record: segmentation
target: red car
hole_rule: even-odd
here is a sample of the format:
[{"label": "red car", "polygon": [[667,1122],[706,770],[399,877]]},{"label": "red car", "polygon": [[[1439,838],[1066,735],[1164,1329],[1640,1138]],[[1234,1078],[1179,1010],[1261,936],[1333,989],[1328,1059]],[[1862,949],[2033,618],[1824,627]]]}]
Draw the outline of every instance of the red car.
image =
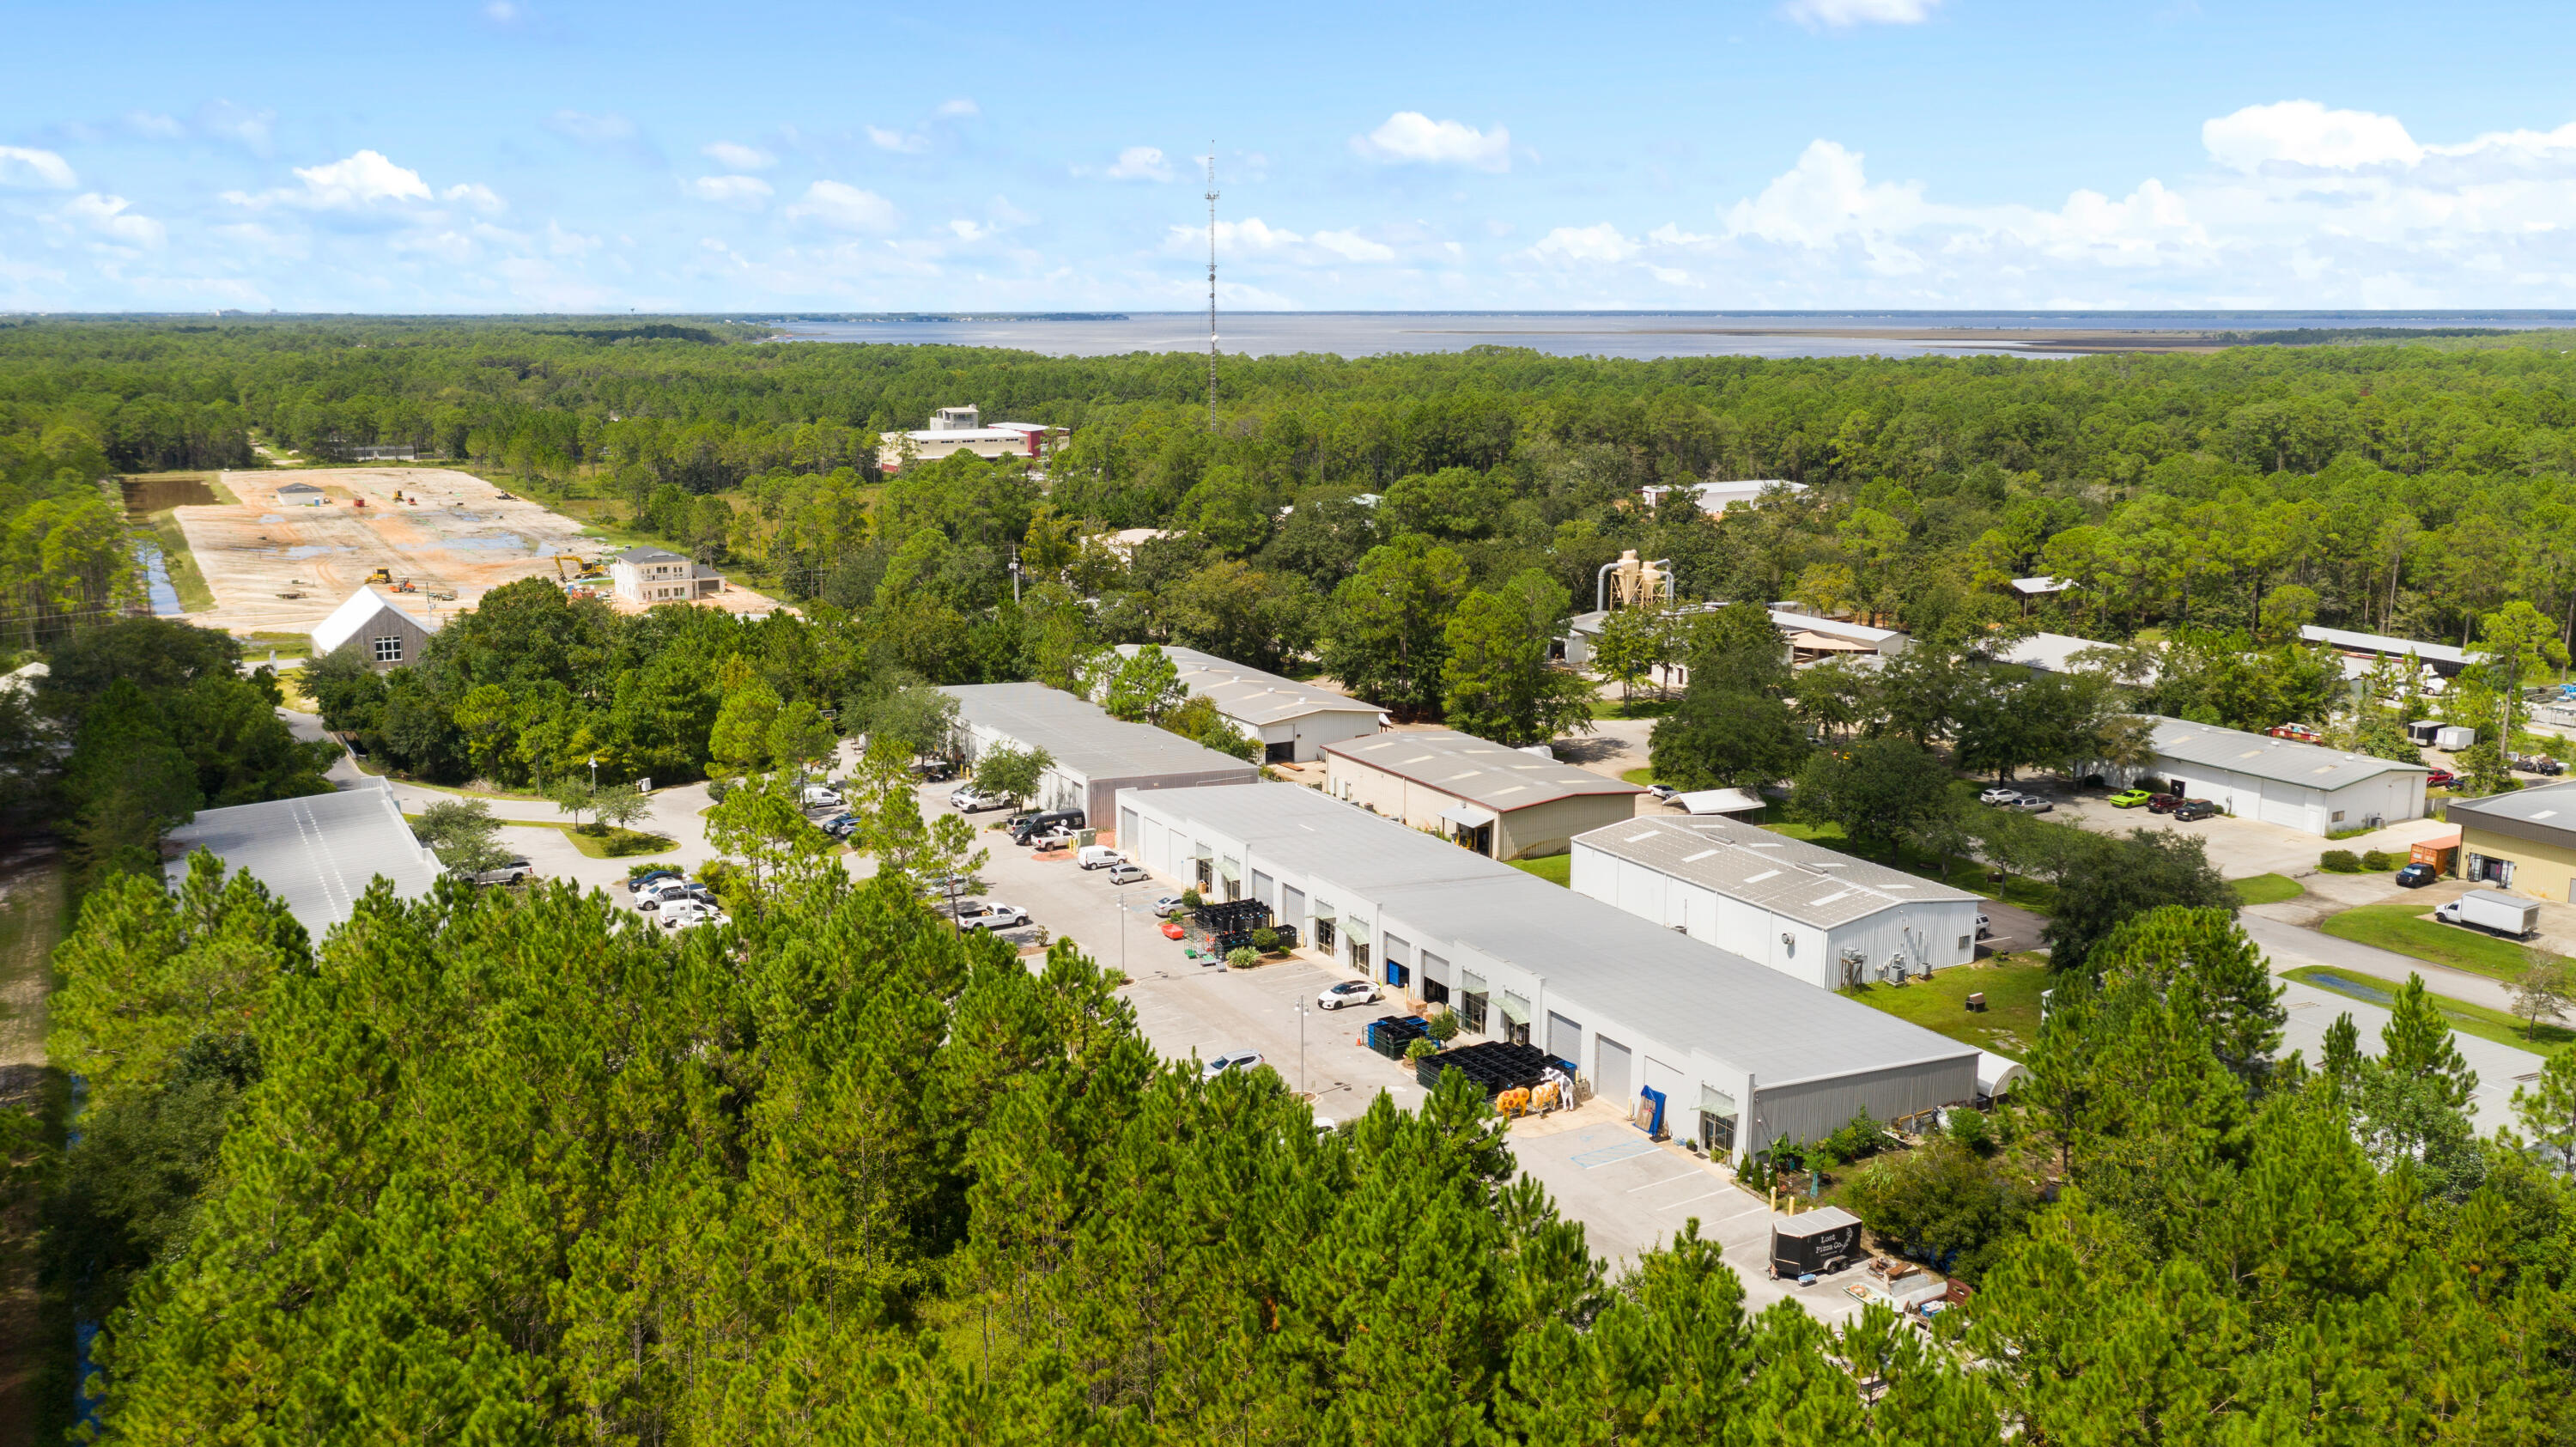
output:
[{"label": "red car", "polygon": [[2183,796],[2172,794],[2156,794],[2149,799],[2147,806],[2151,814],[2169,814],[2184,802]]},{"label": "red car", "polygon": [[2428,788],[2438,788],[2449,787],[2457,782],[2457,775],[2451,771],[2442,769],[2433,769],[2426,780]]}]

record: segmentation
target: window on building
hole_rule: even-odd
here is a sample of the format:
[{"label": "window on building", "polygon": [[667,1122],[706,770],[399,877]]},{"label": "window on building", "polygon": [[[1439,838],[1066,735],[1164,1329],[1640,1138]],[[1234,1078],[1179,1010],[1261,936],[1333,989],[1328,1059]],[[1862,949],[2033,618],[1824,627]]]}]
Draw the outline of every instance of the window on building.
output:
[{"label": "window on building", "polygon": [[2338,810],[2331,813],[2331,822],[2340,823],[2344,821],[2345,817],[2345,811]]},{"label": "window on building", "polygon": [[1337,938],[1334,921],[1329,918],[1317,918],[1314,923],[1312,932],[1314,947],[1320,952],[1330,955],[1337,947]]},{"label": "window on building", "polygon": [[1963,951],[1970,949],[1972,942],[1972,936],[1959,936],[1957,948]]},{"label": "window on building", "polygon": [[398,635],[376,637],[372,642],[374,661],[381,663],[401,661],[403,656],[403,639]]},{"label": "window on building", "polygon": [[1482,1034],[1486,1032],[1488,1013],[1488,996],[1483,993],[1464,993],[1457,998],[1456,1005],[1463,1029],[1469,1033]]}]

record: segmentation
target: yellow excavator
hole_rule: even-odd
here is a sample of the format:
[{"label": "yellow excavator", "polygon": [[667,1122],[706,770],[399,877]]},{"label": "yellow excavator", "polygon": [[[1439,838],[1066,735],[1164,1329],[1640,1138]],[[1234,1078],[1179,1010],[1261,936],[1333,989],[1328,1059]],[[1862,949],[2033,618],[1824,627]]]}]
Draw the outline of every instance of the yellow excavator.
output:
[{"label": "yellow excavator", "polygon": [[378,585],[388,587],[397,592],[408,593],[418,591],[417,586],[408,579],[397,581],[391,576],[388,569],[380,567],[372,572],[365,580],[366,585]]},{"label": "yellow excavator", "polygon": [[371,572],[364,581],[367,585],[391,585],[393,581],[388,569],[380,567]]},{"label": "yellow excavator", "polygon": [[602,576],[603,570],[602,564],[567,553],[553,554],[553,560],[558,569],[559,580],[564,581]]}]

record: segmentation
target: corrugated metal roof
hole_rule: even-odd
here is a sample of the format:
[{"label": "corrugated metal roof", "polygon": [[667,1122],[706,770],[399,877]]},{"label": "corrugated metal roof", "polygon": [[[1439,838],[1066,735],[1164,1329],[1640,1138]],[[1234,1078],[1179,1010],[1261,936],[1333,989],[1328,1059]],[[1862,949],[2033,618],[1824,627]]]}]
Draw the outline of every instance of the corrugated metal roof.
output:
[{"label": "corrugated metal roof", "polygon": [[[1595,1011],[1586,1028],[1631,1028],[1753,1072],[1762,1086],[1976,1055],[1970,1047],[1411,829],[1295,785],[1257,784],[1249,787],[1160,791],[1138,799],[1247,844],[1254,857],[1318,880],[1361,890],[1379,907],[1413,927],[1524,968],[1566,995],[1564,1008]],[[1355,900],[1337,900],[1347,917]]]},{"label": "corrugated metal roof", "polygon": [[1725,896],[1819,928],[1830,928],[1914,901],[1975,901],[1979,896],[1765,829],[1717,817],[1691,818],[1647,817],[1607,826],[1576,837],[1574,842],[1712,890]]},{"label": "corrugated metal roof", "polygon": [[[1162,651],[1177,667],[1181,684],[1193,694],[1208,696],[1222,715],[1257,727],[1322,712],[1384,714],[1380,706],[1183,647],[1164,645]],[[1118,645],[1121,656],[1134,656],[1140,645]]]},{"label": "corrugated metal roof", "polygon": [[2153,745],[2160,756],[2186,763],[2222,769],[2252,777],[2331,791],[2391,772],[2430,774],[2426,766],[2327,749],[2316,745],[2166,717],[2153,718]]},{"label": "corrugated metal roof", "polygon": [[963,720],[1017,740],[1022,746],[1045,748],[1059,767],[1089,780],[1235,771],[1248,780],[1257,777],[1257,767],[1241,759],[1223,754],[1152,725],[1118,720],[1083,698],[1030,681],[997,684],[948,686],[944,691],[958,699]]},{"label": "corrugated metal roof", "polygon": [[184,853],[165,863],[165,874],[174,881],[186,875],[186,852],[205,846],[223,861],[228,872],[243,868],[271,890],[317,940],[331,926],[350,917],[355,900],[378,874],[388,878],[401,897],[423,897],[442,871],[434,855],[418,843],[389,788],[378,782],[374,786],[327,794],[204,810],[168,836]]},{"label": "corrugated metal roof", "polygon": [[348,642],[370,621],[382,613],[392,613],[425,632],[436,632],[441,624],[434,618],[425,619],[411,614],[371,586],[362,586],[311,631],[314,656],[330,653]]},{"label": "corrugated metal roof", "polygon": [[2447,822],[2523,840],[2566,847],[2576,847],[2576,780],[2472,799],[2453,799],[2446,809]]},{"label": "corrugated metal roof", "polygon": [[1511,811],[1577,796],[1643,793],[1635,785],[1455,731],[1389,732],[1322,745],[1323,751],[1390,773],[1423,786],[1500,811]]},{"label": "corrugated metal roof", "polygon": [[2465,666],[2468,661],[2468,653],[2456,646],[2304,624],[2300,631],[2303,640],[2356,651],[2402,657],[2411,654],[2426,662]]}]

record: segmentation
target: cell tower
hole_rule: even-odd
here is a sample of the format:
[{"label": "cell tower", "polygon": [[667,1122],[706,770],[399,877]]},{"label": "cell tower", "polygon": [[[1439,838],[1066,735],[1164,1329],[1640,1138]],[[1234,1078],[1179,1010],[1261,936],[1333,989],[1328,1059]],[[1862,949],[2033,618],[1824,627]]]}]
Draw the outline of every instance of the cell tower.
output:
[{"label": "cell tower", "polygon": [[1219,197],[1214,176],[1214,143],[1211,139],[1207,163],[1207,190],[1205,194],[1209,209],[1209,261],[1208,266],[1209,302],[1208,425],[1211,432],[1217,429],[1217,371],[1218,349],[1217,318],[1217,241],[1215,204]]}]

